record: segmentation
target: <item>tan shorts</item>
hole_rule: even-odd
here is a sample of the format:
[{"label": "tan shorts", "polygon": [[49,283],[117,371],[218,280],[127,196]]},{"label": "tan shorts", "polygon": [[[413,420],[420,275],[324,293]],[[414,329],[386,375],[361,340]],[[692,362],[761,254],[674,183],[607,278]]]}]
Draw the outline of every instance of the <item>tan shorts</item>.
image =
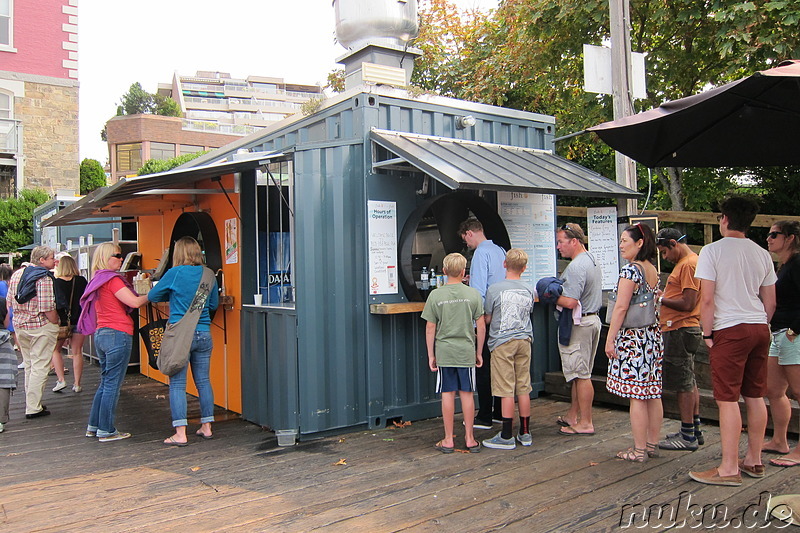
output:
[{"label": "tan shorts", "polygon": [[513,339],[496,347],[491,353],[491,375],[492,395],[496,397],[512,397],[522,395],[528,395],[532,391],[530,370],[531,358],[531,339]]},{"label": "tan shorts", "polygon": [[599,342],[601,329],[601,321],[598,315],[582,316],[581,326],[573,325],[570,341],[570,345],[565,346],[558,343],[562,366],[562,371],[567,382],[577,379],[590,379]]}]

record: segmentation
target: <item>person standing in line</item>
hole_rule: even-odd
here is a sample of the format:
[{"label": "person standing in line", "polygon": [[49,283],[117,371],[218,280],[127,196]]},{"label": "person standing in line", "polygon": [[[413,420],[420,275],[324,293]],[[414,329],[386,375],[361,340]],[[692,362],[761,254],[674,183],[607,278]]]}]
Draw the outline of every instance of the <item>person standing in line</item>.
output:
[{"label": "person standing in line", "polygon": [[[700,252],[696,275],[701,281],[701,321],[704,339],[710,351],[713,393],[719,409],[722,460],[719,466],[703,472],[690,471],[689,476],[700,483],[740,487],[742,482],[741,473],[758,478],[766,475],[761,456],[767,420],[767,410],[764,398],[767,392],[767,361],[771,337],[769,325],[776,306],[775,289],[776,276],[771,258],[768,252],[745,236],[758,211],[758,204],[752,199],[732,196],[720,203],[719,229],[723,238],[704,247]],[[738,402],[741,394],[744,398],[747,415],[747,452],[743,460],[739,460],[739,444],[742,428],[742,418]]]},{"label": "person standing in line", "polygon": [[139,296],[125,277],[118,272],[125,257],[118,245],[112,242],[104,242],[97,246],[92,259],[92,278],[79,302],[82,309],[76,330],[85,335],[94,334],[94,343],[101,370],[100,382],[92,403],[85,437],[96,438],[101,442],[110,442],[132,437],[130,433],[119,431],[115,425],[115,414],[120,392],[130,359],[133,337],[133,321],[130,315],[132,311],[147,302],[147,295]]},{"label": "person standing in line", "polygon": [[[16,389],[18,371],[17,364],[17,358],[11,342],[10,334],[5,328],[0,328],[0,434],[4,431],[6,425],[9,421],[9,413],[10,399],[12,391]],[[7,317],[7,310],[6,299],[0,296],[0,324],[4,323]]]},{"label": "person standing in line", "polygon": [[[476,289],[484,300],[488,287],[492,284],[503,280],[506,274],[503,265],[506,254],[503,248],[486,238],[481,222],[475,218],[470,218],[461,223],[458,230],[460,236],[469,249],[474,250],[473,256],[470,264],[469,286]],[[474,425],[475,429],[492,429],[493,420],[502,419],[500,399],[492,396],[491,366],[490,361],[491,354],[489,348],[485,346],[482,356],[484,364],[476,369],[477,390],[479,403]]]},{"label": "person standing in line", "polygon": [[76,393],[82,391],[81,381],[83,366],[83,358],[82,349],[85,336],[75,330],[81,311],[80,300],[88,284],[87,280],[81,276],[75,261],[70,255],[63,255],[56,266],[54,285],[57,309],[61,326],[72,326],[71,336],[67,339],[58,339],[53,353],[52,362],[57,378],[53,392],[59,392],[66,388],[62,349],[64,344],[68,343],[72,360],[74,383],[72,389]]},{"label": "person standing in line", "polygon": [[49,367],[58,332],[58,315],[56,309],[51,270],[55,263],[55,252],[47,246],[36,246],[31,253],[31,265],[19,270],[12,275],[9,285],[9,302],[14,315],[13,320],[24,365],[26,398],[26,418],[31,419],[51,414],[41,402],[46,384]]},{"label": "person standing in line", "polygon": [[601,332],[601,322],[598,312],[602,304],[602,273],[593,256],[586,249],[586,238],[581,226],[571,223],[563,225],[557,232],[557,248],[561,256],[571,261],[562,274],[563,290],[556,303],[574,314],[578,313],[580,317],[580,324],[573,324],[568,345],[558,344],[562,365],[562,371],[567,382],[572,383],[570,408],[566,415],[558,417],[556,422],[561,426],[559,433],[563,435],[594,435],[592,408],[594,393],[591,376]]},{"label": "person standing in line", "polygon": [[[492,392],[495,397],[500,397],[502,404],[502,429],[495,437],[482,441],[485,447],[499,449],[514,449],[517,441],[524,446],[529,446],[533,443],[530,431],[531,401],[531,344],[533,337],[531,317],[536,296],[536,290],[520,278],[527,266],[528,256],[522,249],[512,248],[506,255],[504,266],[506,270],[506,279],[490,286],[486,294],[484,319],[489,326],[487,343],[492,353]],[[515,396],[518,403],[520,425],[515,439],[512,431]]]},{"label": "person standing in line", "polygon": [[638,223],[625,229],[621,235],[619,248],[621,257],[630,262],[621,269],[616,291],[616,301],[610,321],[605,349],[609,362],[606,385],[608,391],[618,396],[630,399],[630,418],[634,446],[618,453],[617,458],[633,462],[644,462],[650,457],[658,457],[657,444],[663,418],[662,395],[662,376],[663,342],[661,331],[655,312],[651,324],[638,327],[626,327],[624,324],[635,290],[653,293],[653,299],[658,288],[659,276],[653,262],[657,256],[655,237],[651,228],[647,224]]},{"label": "person standing in line", "polygon": [[446,455],[455,452],[454,430],[455,396],[458,391],[461,402],[465,432],[465,443],[468,450],[473,453],[480,452],[480,443],[475,440],[473,432],[475,377],[475,368],[487,363],[482,360],[482,352],[485,335],[483,302],[477,290],[466,286],[462,282],[465,272],[466,258],[459,253],[450,253],[443,259],[443,268],[448,281],[445,285],[434,290],[427,299],[420,318],[426,321],[426,344],[430,371],[437,373],[436,393],[440,393],[445,437],[435,444],[435,448]]},{"label": "person standing in line", "polygon": [[[173,265],[150,291],[147,296],[150,302],[169,302],[170,315],[168,321],[171,325],[181,320],[192,305],[204,272],[202,251],[198,242],[191,237],[185,236],[174,242]],[[219,300],[216,279],[205,301],[191,342],[189,362],[200,402],[201,426],[196,432],[197,436],[207,440],[213,438],[211,425],[214,420],[214,398],[210,378],[210,367],[213,344],[210,329],[211,321],[210,310],[217,308]],[[186,383],[188,370],[188,366],[169,378],[169,393],[172,424],[176,433],[164,440],[164,444],[178,447],[186,446],[188,442],[186,430],[188,424],[187,419]]]},{"label": "person standing in line", "polygon": [[664,259],[672,263],[674,267],[667,280],[664,292],[660,298],[660,322],[664,345],[663,372],[663,389],[676,392],[681,422],[681,431],[667,435],[666,439],[658,442],[659,448],[674,450],[697,450],[703,443],[703,436],[700,428],[699,393],[695,378],[694,365],[697,354],[706,351],[700,326],[700,282],[695,276],[698,257],[685,242],[686,236],[675,228],[663,228],[658,232],[656,244]]},{"label": "person standing in line", "polygon": [[769,352],[767,380],[767,394],[773,422],[773,437],[764,443],[763,452],[786,454],[779,458],[769,460],[771,465],[783,467],[791,467],[800,465],[800,444],[791,451],[786,437],[791,418],[792,408],[786,393],[789,388],[795,398],[800,397],[800,344],[797,340],[797,335],[800,330],[800,222],[784,220],[773,223],[767,238],[768,250],[778,256],[779,266],[775,287],[776,295],[776,309],[770,324],[772,336]]}]

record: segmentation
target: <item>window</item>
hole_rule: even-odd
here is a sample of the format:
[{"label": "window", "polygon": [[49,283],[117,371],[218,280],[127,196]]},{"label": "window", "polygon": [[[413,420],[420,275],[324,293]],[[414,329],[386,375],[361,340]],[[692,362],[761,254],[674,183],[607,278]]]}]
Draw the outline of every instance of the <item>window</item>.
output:
[{"label": "window", "polygon": [[263,172],[258,179],[257,194],[258,254],[259,262],[259,291],[262,295],[263,304],[293,307],[295,300],[295,282],[292,265],[294,254],[294,207],[293,172],[292,161],[278,161],[267,164],[268,171]]},{"label": "window", "polygon": [[9,48],[13,47],[13,0],[0,0],[0,47],[5,48]]},{"label": "window", "polygon": [[13,118],[13,96],[7,93],[0,91],[0,119],[6,118],[7,119]]},{"label": "window", "polygon": [[180,145],[180,155],[193,154],[204,150],[204,146],[187,145]]},{"label": "window", "polygon": [[150,142],[150,159],[166,160],[175,157],[175,144],[168,143]]},{"label": "window", "polygon": [[117,171],[137,171],[142,165],[142,147],[141,143],[117,144]]}]

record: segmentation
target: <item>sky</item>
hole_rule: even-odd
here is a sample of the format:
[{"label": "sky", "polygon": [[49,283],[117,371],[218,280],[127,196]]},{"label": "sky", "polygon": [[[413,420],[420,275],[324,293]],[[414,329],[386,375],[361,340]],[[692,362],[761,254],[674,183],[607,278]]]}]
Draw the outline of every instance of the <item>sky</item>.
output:
[{"label": "sky", "polygon": [[[108,119],[115,115],[117,105],[132,83],[140,82],[145,90],[156,93],[158,83],[170,83],[174,74],[191,75],[200,70],[228,72],[236,79],[256,75],[284,78],[288,82],[306,84],[325,84],[328,73],[339,66],[334,61],[346,51],[334,41],[335,19],[331,0],[226,0],[138,0],[132,4],[113,0],[81,0],[79,4],[79,127],[80,157],[97,159],[104,165],[108,158],[107,146],[100,138],[100,132]],[[452,0],[463,9],[489,9],[497,6],[498,0]]]}]

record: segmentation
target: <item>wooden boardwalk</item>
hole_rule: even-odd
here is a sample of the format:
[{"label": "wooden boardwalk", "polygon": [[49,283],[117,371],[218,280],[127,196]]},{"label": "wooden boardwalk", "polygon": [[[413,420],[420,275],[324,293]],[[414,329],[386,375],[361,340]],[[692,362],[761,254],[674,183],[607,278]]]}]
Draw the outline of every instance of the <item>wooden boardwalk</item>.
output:
[{"label": "wooden boardwalk", "polygon": [[[119,402],[118,427],[135,435],[128,440],[102,444],[83,436],[89,407],[98,379],[97,366],[89,366],[83,393],[51,393],[52,377],[44,397],[52,416],[26,421],[21,390],[12,397],[12,420],[0,437],[0,532],[63,531],[165,531],[302,532],[315,530],[357,532],[409,531],[480,532],[499,530],[527,532],[635,530],[621,527],[637,511],[632,525],[642,525],[642,509],[624,506],[670,504],[677,509],[676,521],[688,520],[680,530],[698,530],[700,525],[721,525],[722,518],[699,514],[704,506],[724,504],[728,520],[740,518],[746,510],[749,521],[764,520],[764,496],[800,492],[798,470],[767,467],[766,479],[745,479],[740,488],[703,486],[687,479],[689,469],[707,469],[718,462],[719,440],[717,427],[707,427],[706,444],[696,452],[667,452],[643,465],[621,462],[613,454],[631,444],[627,411],[599,406],[595,413],[596,437],[566,437],[558,435],[554,419],[566,410],[566,404],[545,398],[533,402],[533,446],[509,451],[483,449],[480,454],[458,453],[444,456],[431,447],[441,436],[441,419],[419,421],[402,428],[355,432],[279,448],[272,433],[220,410],[213,440],[190,439],[190,447],[176,448],[160,444],[170,433],[167,387],[136,374],[128,375]],[[660,520],[651,515],[648,531],[669,530],[673,525],[668,514]],[[197,427],[197,402],[190,401],[191,432]],[[779,531],[780,522],[759,531]],[[664,429],[673,430],[677,422],[667,421]],[[493,432],[483,431],[478,438],[489,438]],[[456,446],[464,448],[462,436]]]}]

